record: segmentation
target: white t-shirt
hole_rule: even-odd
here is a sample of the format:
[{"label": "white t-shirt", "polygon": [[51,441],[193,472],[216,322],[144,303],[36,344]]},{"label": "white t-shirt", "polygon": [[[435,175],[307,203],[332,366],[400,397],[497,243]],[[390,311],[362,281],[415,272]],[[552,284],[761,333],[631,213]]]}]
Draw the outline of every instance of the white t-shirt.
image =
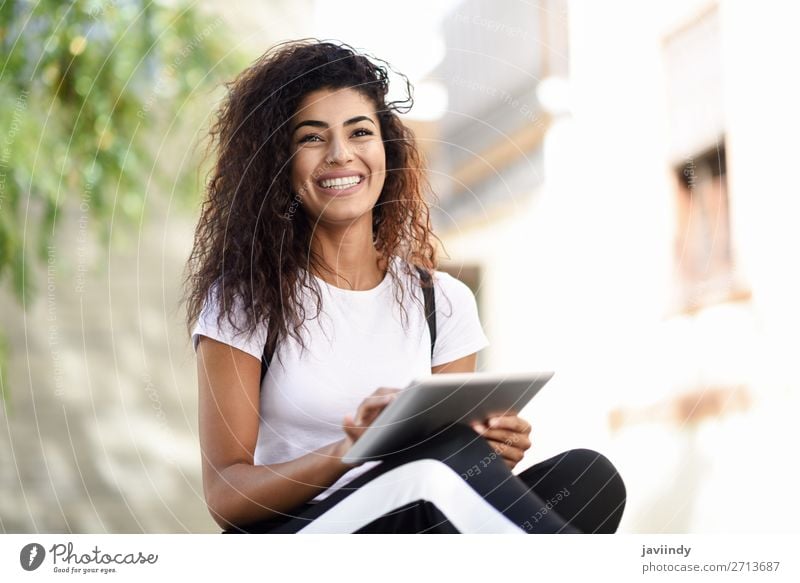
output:
[{"label": "white t-shirt", "polygon": [[[434,271],[437,335],[433,358],[430,353],[430,332],[423,312],[424,298],[418,281],[414,282],[399,269],[400,258],[394,257],[390,266],[406,285],[404,304],[406,310],[405,329],[389,273],[374,289],[357,291],[335,287],[314,276],[321,288],[322,311],[319,319],[307,319],[302,332],[306,347],[301,358],[300,345],[290,336],[278,345],[261,388],[259,430],[253,462],[258,466],[293,460],[345,437],[341,424],[345,414],[354,414],[359,404],[378,387],[405,388],[413,379],[431,375],[431,367],[453,361],[485,348],[489,343],[480,323],[474,295],[466,284],[444,272]],[[235,334],[224,317],[221,327],[216,326],[217,305],[207,301],[192,334],[195,351],[201,334],[237,348],[261,360],[266,337],[266,327],[262,326],[248,338],[247,334]],[[310,502],[318,502],[381,461],[370,461],[352,469]],[[307,318],[313,318],[316,313],[315,297],[304,288],[302,296]],[[416,294],[418,304],[408,292]]]}]

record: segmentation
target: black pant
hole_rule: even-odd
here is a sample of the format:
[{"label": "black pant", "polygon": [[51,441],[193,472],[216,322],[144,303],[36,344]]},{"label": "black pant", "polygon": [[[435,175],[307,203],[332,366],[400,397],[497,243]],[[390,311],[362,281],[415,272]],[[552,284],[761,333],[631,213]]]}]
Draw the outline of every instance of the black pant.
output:
[{"label": "black pant", "polygon": [[[382,462],[319,503],[302,505],[281,516],[226,531],[226,533],[295,533],[307,527],[307,531],[328,524],[322,532],[391,533],[423,533],[491,532],[494,527],[499,532],[554,533],[612,533],[616,531],[625,506],[626,492],[624,484],[616,469],[606,457],[589,449],[573,449],[541,462],[515,476],[484,439],[467,425],[455,424],[406,450],[386,457]],[[346,501],[338,510],[358,510],[351,524],[330,519],[331,510]],[[368,521],[369,511],[383,506],[386,511]],[[392,507],[392,499],[403,500],[403,495],[411,499]],[[383,475],[381,486],[375,480]]]}]

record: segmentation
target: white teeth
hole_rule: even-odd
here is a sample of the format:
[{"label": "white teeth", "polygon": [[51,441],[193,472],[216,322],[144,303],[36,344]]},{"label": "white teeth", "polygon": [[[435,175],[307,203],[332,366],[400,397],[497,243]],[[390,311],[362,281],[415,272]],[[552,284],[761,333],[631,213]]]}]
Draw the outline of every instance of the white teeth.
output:
[{"label": "white teeth", "polygon": [[361,181],[361,177],[357,176],[351,176],[347,177],[331,179],[327,179],[320,181],[320,185],[324,188],[328,188],[341,189],[349,187],[359,183]]}]

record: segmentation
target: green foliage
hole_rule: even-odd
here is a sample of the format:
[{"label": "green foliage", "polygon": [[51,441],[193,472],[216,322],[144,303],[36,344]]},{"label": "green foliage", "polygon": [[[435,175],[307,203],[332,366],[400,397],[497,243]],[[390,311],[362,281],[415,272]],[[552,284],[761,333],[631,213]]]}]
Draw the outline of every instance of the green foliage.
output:
[{"label": "green foliage", "polygon": [[186,114],[195,96],[204,96],[243,65],[239,57],[229,57],[223,21],[202,14],[188,2],[154,2],[150,0],[4,0],[0,6],[0,200],[0,285],[10,285],[20,302],[30,300],[37,292],[30,265],[47,259],[47,248],[56,235],[63,210],[80,207],[88,212],[88,229],[106,244],[119,224],[138,224],[144,217],[148,189],[160,186],[179,201],[195,201],[198,192],[196,160],[185,161],[180,175],[159,163],[158,147],[169,126]]},{"label": "green foliage", "polygon": [[7,414],[12,413],[12,403],[9,397],[8,390],[8,384],[6,370],[6,364],[8,361],[8,351],[6,338],[0,333],[0,403],[2,403]]}]

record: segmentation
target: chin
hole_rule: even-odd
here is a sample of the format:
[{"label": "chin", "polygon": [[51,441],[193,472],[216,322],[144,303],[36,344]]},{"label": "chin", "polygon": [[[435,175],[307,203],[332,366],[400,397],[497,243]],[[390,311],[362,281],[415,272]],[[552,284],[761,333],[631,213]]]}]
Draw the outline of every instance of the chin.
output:
[{"label": "chin", "polygon": [[[326,208],[322,206],[318,221],[324,222],[342,224],[350,224],[369,215],[370,211],[374,206],[374,204],[364,204],[363,201],[353,200],[351,205],[341,201],[332,203]],[[335,204],[337,208],[332,208]]]}]

